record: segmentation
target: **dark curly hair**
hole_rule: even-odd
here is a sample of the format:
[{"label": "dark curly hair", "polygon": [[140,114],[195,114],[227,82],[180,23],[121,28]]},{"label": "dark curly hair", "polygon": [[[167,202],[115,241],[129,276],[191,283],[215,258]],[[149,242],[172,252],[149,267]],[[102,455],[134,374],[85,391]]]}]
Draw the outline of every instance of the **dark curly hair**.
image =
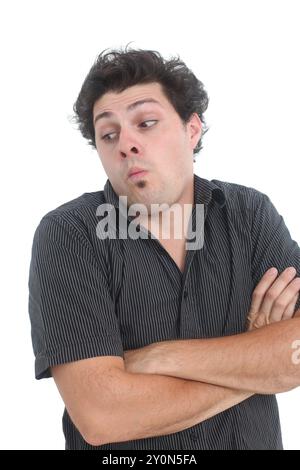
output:
[{"label": "dark curly hair", "polygon": [[207,108],[209,99],[203,85],[179,57],[173,57],[169,60],[164,59],[159,52],[151,50],[129,49],[123,49],[115,50],[105,53],[106,49],[99,54],[84,81],[76,101],[73,106],[74,114],[73,118],[84,138],[88,139],[88,144],[96,148],[95,139],[95,131],[93,121],[93,108],[95,101],[108,91],[121,92],[127,88],[137,84],[143,84],[157,82],[161,84],[163,92],[182,120],[183,125],[187,123],[193,113],[197,113],[202,123],[202,135],[193,151],[194,155],[202,149],[202,136],[208,131],[203,115]]}]

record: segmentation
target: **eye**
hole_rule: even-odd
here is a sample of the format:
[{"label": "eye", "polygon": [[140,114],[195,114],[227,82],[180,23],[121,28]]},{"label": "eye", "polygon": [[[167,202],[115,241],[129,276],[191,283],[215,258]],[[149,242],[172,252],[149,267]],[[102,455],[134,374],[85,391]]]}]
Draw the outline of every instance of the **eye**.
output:
[{"label": "eye", "polygon": [[[107,134],[102,137],[101,136],[101,140],[108,141],[110,142],[113,141],[113,138],[110,138],[111,135],[116,133],[112,132],[114,133],[111,133]],[[158,121],[156,120],[146,120],[148,121],[144,121],[139,125],[142,126],[142,124],[148,123],[151,122],[155,123]],[[148,128],[153,126],[151,125],[152,126],[148,126],[142,127],[147,129]]]},{"label": "eye", "polygon": [[109,133],[111,134],[107,134],[102,137],[101,136],[101,140],[105,140],[103,141],[107,140],[110,141],[114,139],[109,138],[107,138],[113,134],[114,133]]},{"label": "eye", "polygon": [[[141,125],[145,123],[152,122],[157,122],[157,120],[148,120],[143,122],[142,121]],[[151,126],[145,126],[148,127],[153,127]]]}]

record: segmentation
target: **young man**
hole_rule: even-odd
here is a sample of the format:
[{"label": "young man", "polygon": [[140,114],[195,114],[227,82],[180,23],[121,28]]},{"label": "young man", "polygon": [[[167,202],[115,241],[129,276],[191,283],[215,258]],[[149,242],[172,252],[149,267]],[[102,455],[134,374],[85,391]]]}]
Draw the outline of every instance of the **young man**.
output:
[{"label": "young man", "polygon": [[[203,115],[209,102],[203,85],[179,59],[165,61],[156,51],[126,50],[100,54],[85,80],[74,107],[81,133],[96,149],[108,178],[103,191],[84,194],[45,215],[36,230],[33,243],[29,283],[29,307],[37,379],[53,377],[66,406],[63,421],[67,449],[159,449],[282,449],[279,417],[275,394],[297,387],[300,383],[297,349],[300,338],[299,298],[300,282],[300,250],[269,198],[253,188],[216,180],[208,181],[193,173],[193,157],[201,148],[201,139],[206,130]],[[190,240],[191,229],[197,241],[193,244]]]}]

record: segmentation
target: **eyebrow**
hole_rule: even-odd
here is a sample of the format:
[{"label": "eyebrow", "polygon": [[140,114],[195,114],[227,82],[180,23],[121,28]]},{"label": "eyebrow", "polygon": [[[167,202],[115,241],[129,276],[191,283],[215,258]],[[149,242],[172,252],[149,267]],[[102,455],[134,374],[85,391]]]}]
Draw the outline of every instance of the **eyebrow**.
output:
[{"label": "eyebrow", "polygon": [[[148,98],[146,99],[140,100],[133,103],[129,105],[126,109],[127,111],[131,111],[138,107],[139,106],[143,105],[145,103],[154,103],[159,105],[160,106],[162,105],[156,100],[152,98]],[[94,126],[99,119],[100,119],[112,117],[114,114],[114,113],[106,111],[97,115],[94,120]]]}]

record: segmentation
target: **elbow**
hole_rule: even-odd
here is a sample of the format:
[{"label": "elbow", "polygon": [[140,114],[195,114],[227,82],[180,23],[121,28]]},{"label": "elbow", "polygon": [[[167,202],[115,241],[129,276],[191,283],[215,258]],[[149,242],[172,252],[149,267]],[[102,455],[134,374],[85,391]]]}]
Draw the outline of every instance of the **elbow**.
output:
[{"label": "elbow", "polygon": [[295,386],[290,386],[284,385],[286,386],[282,386],[275,389],[273,389],[267,392],[261,393],[264,394],[273,395],[277,394],[284,393],[288,392],[297,387]]},{"label": "elbow", "polygon": [[90,400],[88,404],[86,404],[85,413],[82,413],[82,406],[81,409],[81,418],[78,429],[84,440],[91,446],[98,447],[110,443],[124,441],[124,432],[126,428],[126,421],[127,416],[124,415],[123,396],[127,393],[123,393],[125,380],[123,374],[115,378],[112,388],[102,389],[102,398],[100,402],[97,397],[96,400]]},{"label": "elbow", "polygon": [[255,384],[255,387],[252,383],[252,387],[246,390],[255,394],[264,395],[273,395],[281,393],[287,392],[298,386],[299,384],[295,384],[295,381],[290,378],[292,377],[284,376],[274,376],[270,377],[266,377],[262,380],[258,380]]},{"label": "elbow", "polygon": [[90,432],[83,435],[82,433],[82,435],[83,439],[90,445],[96,447],[101,446],[110,442],[109,441],[107,438],[105,438],[104,434]]},{"label": "elbow", "polygon": [[292,389],[282,386],[275,387],[269,386],[271,387],[265,387],[257,389],[259,390],[253,391],[255,394],[264,395],[274,395],[286,392]]},{"label": "elbow", "polygon": [[136,428],[132,428],[132,423],[128,423],[128,419],[121,413],[111,415],[107,417],[110,419],[99,419],[98,424],[94,426],[89,425],[89,426],[82,430],[81,434],[84,440],[90,445],[95,447],[102,446],[106,444],[122,442],[134,439],[141,438],[136,436]]},{"label": "elbow", "polygon": [[97,447],[112,442],[112,440],[107,431],[109,431],[109,426],[106,427],[106,429],[102,428],[98,422],[98,426],[92,426],[90,421],[90,423],[89,424],[85,426],[81,426],[81,429],[78,429],[82,437],[85,441],[87,443],[92,446]]},{"label": "elbow", "polygon": [[274,378],[274,380],[269,384],[268,389],[263,392],[263,393],[268,394],[275,394],[284,393],[290,391],[294,389],[300,385],[300,378],[295,376],[295,374],[282,374],[280,378],[278,377]]},{"label": "elbow", "polygon": [[81,436],[86,443],[92,446],[96,447],[112,442],[112,436],[109,435],[111,427],[111,425],[109,422],[109,417],[111,422],[113,421],[112,416],[107,416],[107,413],[101,412],[100,414],[96,412],[94,408],[88,412],[85,406],[85,413],[81,412],[79,416],[73,413],[71,413],[68,409],[68,413],[74,425]]},{"label": "elbow", "polygon": [[84,440],[90,445],[96,447],[111,443],[120,442],[127,439],[124,438],[124,432],[126,427],[123,415],[120,411],[120,408],[114,404],[114,406],[109,406],[107,410],[102,409],[100,413],[98,412],[89,413],[89,420],[87,415],[78,429]]},{"label": "elbow", "polygon": [[286,377],[286,380],[283,380],[283,382],[279,390],[278,389],[276,393],[283,393],[288,392],[300,386],[300,378],[290,377]]},{"label": "elbow", "polygon": [[[106,429],[88,429],[84,432],[82,434],[83,439],[90,445],[96,447],[102,446],[106,444],[122,442],[129,439],[128,435],[127,438],[124,433],[120,430],[114,433],[112,427],[119,428],[111,425],[111,424],[106,426]],[[123,426],[121,429],[125,429]]]}]

